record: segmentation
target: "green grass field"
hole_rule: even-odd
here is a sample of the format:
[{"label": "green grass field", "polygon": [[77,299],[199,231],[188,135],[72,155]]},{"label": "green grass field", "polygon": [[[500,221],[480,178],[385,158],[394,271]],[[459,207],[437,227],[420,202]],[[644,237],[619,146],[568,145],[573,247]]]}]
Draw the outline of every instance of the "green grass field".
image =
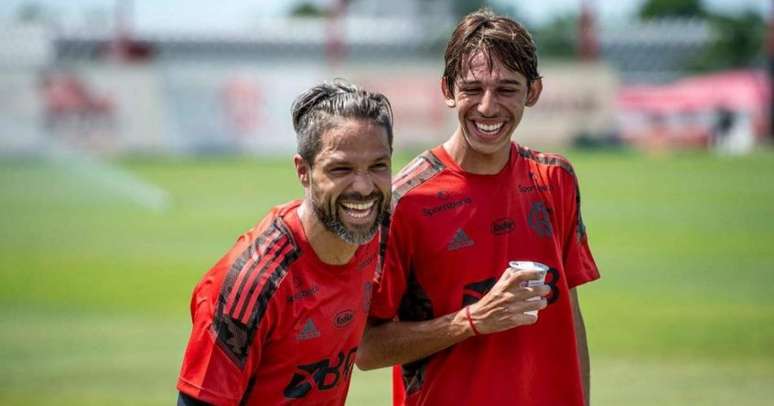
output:
[{"label": "green grass field", "polygon": [[[187,301],[194,283],[243,231],[262,217],[270,206],[302,195],[288,159],[216,159],[131,159],[118,162],[124,170],[170,193],[171,206],[165,211],[153,211],[127,198],[132,192],[108,175],[94,177],[94,168],[60,162],[3,160],[0,166],[0,404],[174,404],[175,380],[190,326]],[[762,405],[774,398],[774,171],[774,152],[762,152],[745,158],[723,158],[697,153],[648,158],[634,153],[613,154],[569,152],[581,180],[585,221],[603,279],[580,289],[592,356],[593,403],[597,405]],[[354,405],[389,404],[389,370],[355,374],[348,403]]]}]

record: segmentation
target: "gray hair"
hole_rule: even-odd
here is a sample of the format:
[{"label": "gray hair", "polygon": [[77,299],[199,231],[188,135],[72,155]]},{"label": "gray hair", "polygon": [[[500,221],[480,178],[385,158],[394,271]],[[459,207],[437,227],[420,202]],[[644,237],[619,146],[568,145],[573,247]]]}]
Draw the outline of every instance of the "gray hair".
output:
[{"label": "gray hair", "polygon": [[383,94],[367,91],[351,83],[337,78],[332,82],[325,82],[305,91],[296,98],[291,107],[291,112],[294,129],[297,135],[298,153],[308,163],[312,165],[321,147],[321,136],[328,130],[335,127],[338,118],[372,120],[386,130],[391,152],[393,139],[392,126],[393,117],[390,102]]}]

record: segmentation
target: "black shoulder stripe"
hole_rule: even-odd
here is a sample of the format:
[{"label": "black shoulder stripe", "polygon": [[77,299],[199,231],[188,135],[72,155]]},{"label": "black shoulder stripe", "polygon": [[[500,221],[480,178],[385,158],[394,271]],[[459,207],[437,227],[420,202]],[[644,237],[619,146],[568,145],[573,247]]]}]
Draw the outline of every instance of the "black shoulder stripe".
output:
[{"label": "black shoulder stripe", "polygon": [[386,252],[391,214],[397,206],[398,202],[406,193],[429,180],[444,169],[445,165],[430,151],[425,151],[414,159],[402,169],[396,176],[392,184],[392,195],[390,209],[387,214],[383,219],[380,229],[380,234],[378,262],[376,270],[375,281],[380,281],[382,273],[382,268]]},{"label": "black shoulder stripe", "polygon": [[425,151],[417,157],[401,170],[393,182],[391,205],[392,211],[397,206],[398,202],[406,193],[429,180],[444,169],[445,165],[430,151]]},{"label": "black shoulder stripe", "polygon": [[520,156],[527,159],[546,165],[560,167],[570,173],[575,177],[575,171],[568,161],[560,157],[538,152],[526,147],[519,145],[518,147]]},{"label": "black shoulder stripe", "polygon": [[[213,318],[213,330],[216,336],[216,341],[219,346],[238,367],[243,368],[247,359],[249,348],[265,313],[268,303],[287,272],[289,265],[300,256],[300,250],[286,224],[278,216],[270,226],[253,241],[234,263],[229,270],[218,298],[218,305]],[[242,281],[236,294],[229,303],[229,298],[240,273],[242,273]],[[252,257],[254,261],[248,270],[243,270],[244,266]],[[254,301],[249,299],[257,289],[262,289]],[[246,283],[253,272],[259,272],[249,284]],[[237,310],[237,304],[244,295],[243,303]],[[271,272],[268,278],[262,276],[267,272]],[[262,279],[266,279],[266,283],[261,283]],[[262,265],[258,271],[258,263]]]},{"label": "black shoulder stripe", "polygon": [[[236,309],[235,308],[244,295],[246,290],[251,291],[247,286],[247,281],[252,277],[260,263],[271,259],[266,257],[267,251],[272,247],[276,247],[277,244],[287,240],[286,236],[275,227],[271,226],[254,240],[240,257],[234,263],[229,270],[226,280],[221,291],[221,299],[224,306],[224,312],[233,315]],[[249,269],[244,269],[245,266],[252,259]],[[241,274],[241,282],[235,287],[239,278]],[[230,296],[233,295],[233,299],[229,301]],[[250,296],[248,295],[245,300]]]},{"label": "black shoulder stripe", "polygon": [[[283,253],[289,250],[289,256],[293,253],[292,241],[284,237],[274,243],[275,254],[273,255],[277,258],[268,258],[263,261],[263,265],[252,283],[250,284],[249,289],[245,289],[242,293],[245,297],[241,305],[238,309],[234,308],[231,315],[235,318],[246,322],[245,316],[246,310],[252,306],[249,299],[260,286],[262,277],[267,271],[282,267],[282,262],[288,257]],[[281,258],[283,259],[278,264],[275,260]],[[251,273],[255,272],[256,267],[252,268]],[[246,281],[247,277],[243,280]]]}]

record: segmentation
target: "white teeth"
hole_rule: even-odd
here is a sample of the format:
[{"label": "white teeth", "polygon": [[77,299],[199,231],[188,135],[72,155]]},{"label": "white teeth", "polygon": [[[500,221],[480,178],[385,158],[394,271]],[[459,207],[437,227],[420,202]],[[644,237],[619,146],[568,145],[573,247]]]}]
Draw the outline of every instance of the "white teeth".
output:
[{"label": "white teeth", "polygon": [[361,213],[349,212],[349,214],[351,217],[358,218],[363,218],[367,217],[368,213],[368,212]]},{"label": "white teeth", "polygon": [[487,132],[490,133],[497,132],[503,125],[502,121],[501,123],[500,123],[488,125],[476,122],[475,124],[478,129],[483,132]]},{"label": "white teeth", "polygon": [[[369,210],[373,205],[374,205],[375,201],[372,201],[368,202],[356,202],[358,203],[352,202],[346,203],[342,202],[341,205],[345,208],[350,210],[365,211]],[[353,216],[357,217],[361,217],[355,214],[353,212]]]}]

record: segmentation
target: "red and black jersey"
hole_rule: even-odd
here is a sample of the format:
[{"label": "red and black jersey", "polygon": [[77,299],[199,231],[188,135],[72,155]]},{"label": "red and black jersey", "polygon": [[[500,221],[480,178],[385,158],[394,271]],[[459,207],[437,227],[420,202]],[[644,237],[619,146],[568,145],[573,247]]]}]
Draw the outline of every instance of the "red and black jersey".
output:
[{"label": "red and black jersey", "polygon": [[393,182],[393,207],[379,282],[371,307],[371,317],[388,320],[395,317],[404,321],[430,320],[456,311],[477,301],[488,292],[512,260],[538,261],[551,267],[545,281],[552,287],[548,307],[540,312],[538,323],[493,334],[473,337],[423,359],[401,366],[407,405],[445,405],[449,404],[484,405],[583,405],[583,394],[569,289],[600,277],[587,243],[587,236],[580,212],[580,197],[573,167],[561,156],[544,154],[513,144],[507,165],[496,175],[480,175],[464,172],[441,146],[424,153],[403,169]]},{"label": "red and black jersey", "polygon": [[307,239],[297,213],[299,200],[275,208],[255,227],[240,237],[233,248],[205,274],[194,290],[191,303],[193,326],[177,385],[180,391],[199,400],[219,405],[246,404],[275,405],[291,403],[322,405],[344,405],[357,349],[366,322],[377,255],[377,241],[360,246],[349,264],[338,266],[324,264],[314,253]]}]

